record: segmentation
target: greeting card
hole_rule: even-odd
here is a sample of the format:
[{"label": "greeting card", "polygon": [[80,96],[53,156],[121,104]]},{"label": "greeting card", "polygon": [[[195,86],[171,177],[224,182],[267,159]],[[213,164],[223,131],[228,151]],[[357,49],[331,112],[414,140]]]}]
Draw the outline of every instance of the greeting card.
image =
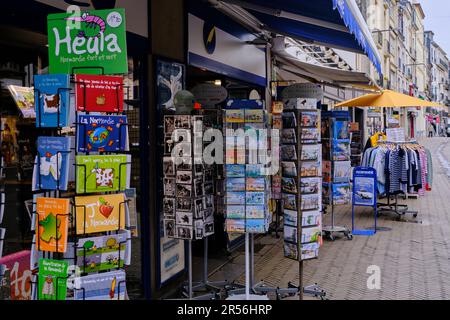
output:
[{"label": "greeting card", "polygon": [[75,77],[75,103],[78,111],[93,112],[123,112],[123,76],[87,75],[77,74]]}]

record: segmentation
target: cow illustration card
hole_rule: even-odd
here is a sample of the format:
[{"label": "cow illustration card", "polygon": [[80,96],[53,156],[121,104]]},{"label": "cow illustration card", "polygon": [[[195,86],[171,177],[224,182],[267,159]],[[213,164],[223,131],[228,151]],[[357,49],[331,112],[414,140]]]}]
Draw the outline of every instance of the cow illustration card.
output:
[{"label": "cow illustration card", "polygon": [[93,112],[109,112],[111,113],[123,111],[123,76],[87,75],[76,74],[75,77],[75,103],[78,111]]},{"label": "cow illustration card", "polygon": [[37,217],[35,230],[37,230],[36,249],[41,251],[58,252],[66,252],[67,246],[68,224],[70,213],[70,199],[52,198],[37,198],[36,203],[36,209]]},{"label": "cow illustration card", "polygon": [[75,197],[76,229],[76,234],[85,234],[109,231],[116,231],[124,228],[126,211],[125,196],[122,192],[118,194],[103,195],[80,197]]},{"label": "cow illustration card", "polygon": [[71,140],[69,137],[47,137],[39,136],[37,142],[38,155],[37,155],[33,173],[33,191],[38,190],[67,190],[68,184],[70,160]]},{"label": "cow illustration card", "polygon": [[130,179],[130,165],[131,155],[91,155],[87,156],[76,156],[76,193],[92,193],[114,191],[123,191],[129,187]]},{"label": "cow illustration card", "polygon": [[78,152],[110,152],[127,151],[128,147],[128,133],[127,116],[105,116],[83,115],[79,115],[78,118],[77,132],[78,138]]},{"label": "cow illustration card", "polygon": [[70,102],[70,82],[69,75],[61,74],[52,74],[50,75],[35,75],[34,78],[35,92],[36,118],[36,127],[65,127],[69,126]]}]

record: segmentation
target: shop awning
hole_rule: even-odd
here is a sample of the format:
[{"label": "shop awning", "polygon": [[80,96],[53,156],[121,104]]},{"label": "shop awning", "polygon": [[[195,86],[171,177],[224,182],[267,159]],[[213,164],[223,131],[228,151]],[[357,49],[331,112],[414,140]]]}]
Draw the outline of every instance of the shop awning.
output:
[{"label": "shop awning", "polygon": [[382,74],[381,59],[369,30],[354,0],[239,0],[221,0],[226,2],[240,6],[248,11],[264,24],[264,28],[273,32],[308,42],[364,54],[369,58],[381,76]]},{"label": "shop awning", "polygon": [[295,74],[308,80],[314,82],[324,83],[344,87],[355,87],[368,90],[377,90],[381,89],[375,84],[377,83],[365,73],[338,69],[324,66],[311,64],[300,60],[294,57],[285,50],[284,41],[274,41],[274,46],[272,49],[273,57],[274,55],[278,67],[288,72]]},{"label": "shop awning", "polygon": [[393,108],[420,107],[441,107],[443,106],[437,103],[424,100],[390,90],[384,90],[378,93],[368,94],[364,95],[357,98],[346,101],[335,105],[335,107],[370,107]]}]

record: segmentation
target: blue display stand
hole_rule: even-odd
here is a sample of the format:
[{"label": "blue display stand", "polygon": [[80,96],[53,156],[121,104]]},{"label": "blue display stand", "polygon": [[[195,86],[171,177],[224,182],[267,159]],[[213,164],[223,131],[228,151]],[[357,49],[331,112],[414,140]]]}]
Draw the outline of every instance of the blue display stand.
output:
[{"label": "blue display stand", "polygon": [[[375,234],[377,229],[377,174],[375,169],[370,167],[355,167],[353,173],[353,179],[352,202],[352,234],[355,235],[367,236],[371,236]],[[355,227],[355,219],[354,210],[355,206],[373,207],[374,211],[374,226],[373,230],[357,230]]]}]

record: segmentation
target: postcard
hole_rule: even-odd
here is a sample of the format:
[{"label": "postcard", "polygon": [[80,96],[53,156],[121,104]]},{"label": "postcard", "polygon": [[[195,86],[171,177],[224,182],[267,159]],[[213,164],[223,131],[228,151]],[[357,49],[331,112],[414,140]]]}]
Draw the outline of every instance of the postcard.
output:
[{"label": "postcard", "polygon": [[209,221],[213,221],[214,217],[214,211],[211,209],[206,209],[205,211],[204,209],[204,214],[203,219],[205,222]]},{"label": "postcard", "polygon": [[321,225],[322,213],[319,211],[306,211],[302,213],[302,226],[304,227],[315,226],[319,226]]},{"label": "postcard", "polygon": [[245,110],[241,109],[237,109],[233,110],[231,109],[225,111],[225,122],[232,123],[244,123],[245,121]]},{"label": "postcard", "polygon": [[301,165],[301,177],[316,177],[321,175],[321,163],[319,162],[303,162]]},{"label": "postcard", "polygon": [[287,129],[282,129],[281,134],[281,143],[284,144],[293,144],[297,143],[297,133],[295,128],[289,128]]},{"label": "postcard", "polygon": [[294,162],[289,162],[283,161],[281,162],[282,168],[282,175],[285,177],[297,177],[296,163]]},{"label": "postcard", "polygon": [[179,184],[192,184],[192,172],[190,171],[177,171],[176,176],[176,183]]},{"label": "postcard", "polygon": [[137,192],[136,188],[129,188],[124,191],[127,203],[125,207],[127,212],[126,217],[125,225],[127,230],[131,231],[131,236],[135,238],[139,237],[139,230],[138,221],[139,221],[137,209]]},{"label": "postcard", "polygon": [[298,227],[298,213],[297,211],[289,210],[285,209],[284,211],[283,209],[284,224],[286,225]]},{"label": "postcard", "polygon": [[264,122],[264,110],[251,110],[247,109],[246,111],[245,109],[245,122],[256,123],[260,123]]},{"label": "postcard", "polygon": [[176,215],[176,223],[178,228],[178,225],[188,226],[192,226],[193,224],[193,213],[191,212],[178,212],[177,210]]},{"label": "postcard", "polygon": [[244,192],[246,189],[246,179],[244,178],[230,178],[226,179],[226,190],[229,192]]},{"label": "postcard", "polygon": [[264,219],[265,217],[265,206],[255,206],[249,205],[251,206],[246,206],[246,218],[249,219]]},{"label": "postcard", "polygon": [[320,208],[320,196],[317,194],[313,194],[309,195],[302,195],[301,200],[301,210],[316,210]]},{"label": "postcard", "polygon": [[298,260],[298,244],[294,244],[286,242],[284,242],[284,256],[287,258],[295,260]]},{"label": "postcard", "polygon": [[322,230],[320,226],[319,227],[303,228],[302,231],[302,243],[317,242],[321,243],[321,236]]},{"label": "postcard", "polygon": [[188,198],[192,197],[193,193],[192,192],[192,185],[188,185],[176,184],[176,197],[183,197]]},{"label": "postcard", "polygon": [[319,117],[318,112],[302,112],[301,115],[301,126],[304,127],[317,127],[318,125],[318,121]]},{"label": "postcard", "polygon": [[79,197],[75,197],[76,225],[76,234],[82,234],[95,233],[109,231],[115,231],[125,228],[125,196],[122,192],[117,194],[111,194]]},{"label": "postcard", "polygon": [[23,117],[24,118],[36,118],[35,104],[34,95],[34,89],[30,87],[23,87],[12,85],[8,85],[8,89]]},{"label": "postcard", "polygon": [[283,177],[282,180],[282,192],[296,194],[298,190],[297,188],[296,179],[297,178],[293,178]]},{"label": "postcard", "polygon": [[300,192],[303,194],[318,194],[320,190],[322,182],[322,178],[302,178],[300,181]]},{"label": "postcard", "polygon": [[77,74],[75,77],[76,86],[75,87],[75,104],[78,111],[93,112],[110,112],[108,113],[123,112],[123,107],[124,89],[122,76],[86,75]]},{"label": "postcard", "polygon": [[264,191],[265,189],[266,183],[266,179],[264,178],[247,178],[246,181],[246,191]]},{"label": "postcard", "polygon": [[266,231],[266,221],[263,219],[247,219],[246,221],[245,219],[245,224],[246,232],[251,233],[265,233]]},{"label": "postcard", "polygon": [[245,219],[246,217],[246,215],[245,206],[227,205],[226,208],[226,218],[229,219]]},{"label": "postcard", "polygon": [[349,122],[347,121],[336,121],[334,122],[333,133],[333,138],[336,139],[350,139],[349,128]]},{"label": "postcard", "polygon": [[226,204],[229,205],[244,205],[245,203],[245,192],[227,192],[226,195]]},{"label": "postcard", "polygon": [[193,239],[193,227],[191,226],[181,226],[177,224],[176,229],[177,227],[176,234],[176,238],[182,239],[186,239],[188,240]]},{"label": "postcard", "polygon": [[[194,218],[197,219],[202,219],[203,217],[203,212],[206,208],[205,207],[205,200],[204,198],[194,199],[194,211],[195,215]],[[186,200],[192,200],[190,199],[183,199]],[[178,199],[177,200],[178,202]]]},{"label": "postcard", "polygon": [[301,139],[303,143],[314,143],[320,141],[320,133],[318,128],[301,128]]},{"label": "postcard", "polygon": [[351,165],[351,161],[335,161],[334,164],[334,182],[349,182],[351,175],[352,169]]},{"label": "postcard", "polygon": [[284,107],[284,103],[281,101],[273,101],[272,104],[272,114],[281,114],[283,111]]},{"label": "postcard", "polygon": [[164,219],[164,235],[165,237],[169,237],[171,238],[176,237],[176,227],[175,220],[173,219]]},{"label": "postcard", "polygon": [[94,274],[86,276],[75,278],[74,285],[74,300],[126,300],[126,271],[118,270],[104,273]]},{"label": "postcard", "polygon": [[65,261],[46,259],[40,259],[39,263],[38,288],[38,296],[39,300],[66,300],[67,288],[67,281],[69,262]]},{"label": "postcard", "polygon": [[164,179],[164,185],[163,183],[164,191],[164,195],[167,196],[175,196],[176,192],[176,186],[175,179]]},{"label": "postcard", "polygon": [[67,251],[67,247],[68,227],[70,214],[71,214],[70,199],[50,198],[37,198],[36,202],[37,223],[36,227],[38,238],[36,242],[36,249],[41,251],[58,252],[62,253]]},{"label": "postcard", "polygon": [[227,164],[226,166],[225,164],[225,169],[227,178],[234,178],[245,177],[246,173],[245,171],[247,166],[238,164],[237,165],[233,164]]},{"label": "postcard", "polygon": [[297,195],[283,193],[282,196],[283,204],[283,208],[285,209],[297,211]]},{"label": "postcard", "polygon": [[264,205],[266,197],[264,192],[247,192],[246,195],[246,205]]},{"label": "postcard", "polygon": [[333,184],[332,187],[332,193],[333,201],[334,205],[347,205],[351,203],[351,189],[350,184],[346,183],[340,183],[338,184]]},{"label": "postcard", "polygon": [[288,225],[284,225],[284,241],[292,243],[297,243],[298,235],[297,227],[290,226]]},{"label": "postcard", "polygon": [[205,233],[204,224],[202,220],[196,220],[195,223],[195,230],[194,228],[195,234],[195,238],[196,240],[203,239],[203,238],[205,235]]},{"label": "postcard", "polygon": [[246,166],[246,177],[249,178],[254,177],[259,177],[264,176],[264,165],[260,164],[249,164],[247,165]]},{"label": "postcard", "polygon": [[192,212],[192,199],[190,198],[177,198],[176,201],[177,206],[176,207],[176,211],[185,211]]},{"label": "postcard", "polygon": [[191,127],[191,116],[189,115],[176,115],[174,116],[175,128],[178,129],[190,129]]},{"label": "postcard", "polygon": [[77,244],[76,248],[77,264],[83,273],[91,273],[113,269],[120,268],[130,264],[130,249],[131,241],[127,239],[127,233],[124,229],[123,232],[115,235],[110,235],[80,239]]},{"label": "postcard", "polygon": [[170,116],[166,115],[165,117],[164,115],[164,134],[170,136],[175,129],[175,121],[174,116]]},{"label": "postcard", "polygon": [[318,257],[320,244],[316,242],[311,243],[303,244],[301,246],[301,258],[302,260],[306,260],[313,259]]},{"label": "postcard", "polygon": [[214,234],[214,221],[204,222],[204,236],[206,237],[211,235]]},{"label": "postcard", "polygon": [[297,160],[297,155],[296,146],[294,145],[282,145],[280,149],[281,151],[281,160],[284,161],[288,161]]},{"label": "postcard", "polygon": [[343,161],[350,160],[350,153],[351,155],[350,146],[350,141],[348,140],[333,140],[333,160],[338,161]]},{"label": "postcard", "polygon": [[241,220],[227,219],[226,222],[226,232],[231,233],[245,233],[246,231],[246,229],[245,220]]},{"label": "postcard", "polygon": [[275,129],[281,130],[283,127],[282,116],[280,115],[272,115],[272,128]]},{"label": "postcard", "polygon": [[175,164],[172,157],[164,157],[163,160],[163,173],[165,177],[171,177],[175,176]]},{"label": "postcard", "polygon": [[306,161],[316,161],[321,159],[321,149],[322,149],[320,144],[315,144],[317,145],[303,145],[301,148],[301,160]]},{"label": "postcard", "polygon": [[[196,179],[194,182],[195,193],[195,197],[202,197],[205,193],[206,184],[203,183],[203,179]],[[209,194],[213,192],[212,191],[208,189],[209,193],[208,191]]]}]

